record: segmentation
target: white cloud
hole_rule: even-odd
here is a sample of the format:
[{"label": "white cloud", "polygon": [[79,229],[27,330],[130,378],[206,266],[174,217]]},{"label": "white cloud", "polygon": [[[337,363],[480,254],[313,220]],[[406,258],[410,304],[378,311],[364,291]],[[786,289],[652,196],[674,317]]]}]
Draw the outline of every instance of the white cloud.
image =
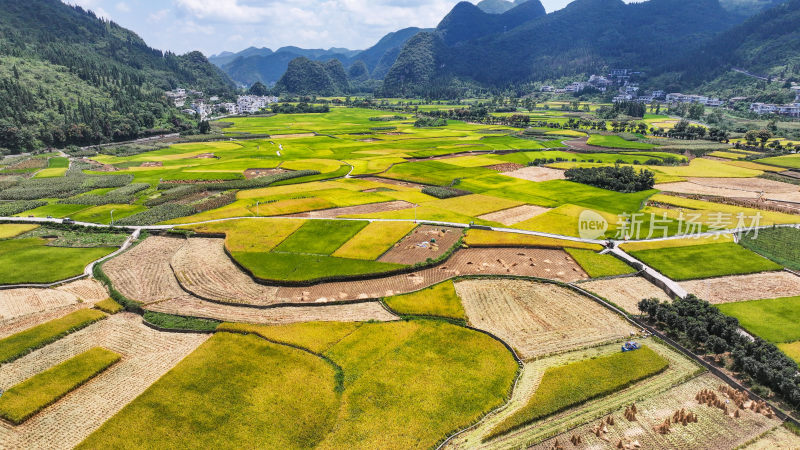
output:
[{"label": "white cloud", "polygon": [[116,9],[122,12],[127,13],[131,12],[131,8],[130,7],[127,3],[123,2],[119,2],[116,6]]},{"label": "white cloud", "polygon": [[147,21],[151,23],[155,23],[160,22],[167,18],[170,13],[170,9],[162,9],[151,13],[148,16]]}]

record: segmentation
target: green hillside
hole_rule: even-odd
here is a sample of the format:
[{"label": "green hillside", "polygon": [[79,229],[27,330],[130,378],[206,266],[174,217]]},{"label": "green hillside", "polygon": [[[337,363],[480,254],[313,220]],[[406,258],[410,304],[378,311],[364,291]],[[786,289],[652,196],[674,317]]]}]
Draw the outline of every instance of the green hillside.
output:
[{"label": "green hillside", "polygon": [[50,146],[84,145],[112,140],[124,140],[138,137],[154,129],[161,131],[175,129],[181,122],[173,117],[174,110],[163,96],[164,91],[180,86],[220,95],[228,94],[233,84],[199,52],[182,55],[166,53],[151,48],[135,34],[113,23],[97,18],[93,13],[67,5],[58,0],[0,0],[0,142],[0,147],[12,153]]}]

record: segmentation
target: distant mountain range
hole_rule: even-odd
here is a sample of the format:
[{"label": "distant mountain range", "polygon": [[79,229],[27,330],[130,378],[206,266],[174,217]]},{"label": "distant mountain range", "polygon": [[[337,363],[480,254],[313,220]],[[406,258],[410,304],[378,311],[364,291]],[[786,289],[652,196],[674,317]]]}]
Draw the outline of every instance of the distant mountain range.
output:
[{"label": "distant mountain range", "polygon": [[234,85],[223,72],[214,66],[199,52],[177,55],[151,48],[136,34],[79,7],[72,7],[59,0],[0,0],[0,153],[4,148],[15,152],[48,146],[83,145],[106,141],[136,138],[152,129],[174,129],[181,124],[174,116],[174,106],[167,103],[163,91],[179,87],[197,89],[213,95],[233,94]]},{"label": "distant mountain range", "polygon": [[296,47],[283,47],[275,51],[265,48],[256,48],[252,47],[237,53],[226,52],[210,57],[209,61],[218,66],[239,84],[247,86],[259,81],[268,85],[276,83],[288,69],[290,61],[296,58],[306,58],[310,60],[324,62],[334,59],[339,61],[348,68],[360,60],[366,65],[370,79],[382,79],[394,63],[406,41],[423,29],[411,27],[388,34],[372,47],[362,51],[339,48],[321,49],[304,49]]}]

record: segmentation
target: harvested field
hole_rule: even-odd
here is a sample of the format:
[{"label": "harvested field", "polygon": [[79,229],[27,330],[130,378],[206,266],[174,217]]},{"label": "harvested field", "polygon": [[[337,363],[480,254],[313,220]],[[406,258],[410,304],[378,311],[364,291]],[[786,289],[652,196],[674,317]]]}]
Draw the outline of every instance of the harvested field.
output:
[{"label": "harvested field", "polygon": [[755,441],[744,447],[743,450],[763,450],[786,449],[795,449],[800,448],[800,438],[795,434],[784,426],[778,426],[773,430],[762,436]]},{"label": "harvested field", "polygon": [[[545,372],[549,368],[619,352],[618,343],[591,348],[539,359],[525,364],[518,383],[508,404],[495,413],[490,415],[476,427],[457,437],[448,447],[453,448],[526,448],[543,440],[604,417],[609,412],[663,393],[697,373],[699,367],[672,348],[653,340],[648,340],[643,343],[669,361],[669,367],[665,371],[610,396],[599,398],[544,419],[487,442],[481,441],[494,427],[524,406],[535,392]],[[608,444],[595,448],[612,448]]]},{"label": "harvested field", "polygon": [[150,305],[148,309],[153,311],[176,315],[184,315],[218,320],[223,321],[262,324],[285,324],[303,322],[350,322],[373,321],[390,321],[399,319],[396,315],[389,313],[378,301],[340,305],[318,306],[292,306],[264,309],[224,305],[208,302],[192,297],[184,297]]},{"label": "harvested field", "polygon": [[465,249],[457,251],[449,260],[439,266],[407,274],[368,280],[347,282],[328,283],[302,288],[279,288],[277,297],[282,301],[295,303],[308,302],[320,303],[334,301],[342,301],[388,297],[416,291],[455,277],[466,275],[501,275],[524,276],[554,279],[564,282],[571,282],[588,278],[584,271],[564,252],[560,250],[528,249],[521,248],[505,248],[501,249]]},{"label": "harvested field", "polygon": [[526,167],[526,168],[504,173],[504,175],[524,180],[536,182],[540,182],[565,179],[564,171],[545,167]]},{"label": "harvested field", "polygon": [[22,289],[0,290],[0,324],[9,319],[62,308],[66,306],[84,303],[88,306],[108,298],[108,294],[102,286],[93,279],[80,280],[51,289]]},{"label": "harvested field", "polygon": [[421,189],[427,185],[422,184],[388,178],[378,177],[364,177],[363,180],[380,183],[382,184],[408,188]]},{"label": "harvested field", "polygon": [[594,345],[627,336],[635,328],[618,316],[588,298],[560,286],[519,280],[467,280],[456,282],[456,291],[461,299],[470,325],[493,333],[513,347],[524,360]]},{"label": "harvested field", "polygon": [[345,207],[320,210],[298,213],[285,216],[286,217],[313,218],[326,218],[330,219],[342,216],[360,214],[371,214],[390,211],[397,211],[412,208],[416,205],[403,201],[391,201],[385,202]]},{"label": "harvested field", "polygon": [[186,244],[186,240],[181,238],[170,238],[154,236],[148,238],[128,251],[104,264],[103,269],[117,290],[130,299],[146,303],[150,303],[174,298],[186,295],[177,282],[170,266],[171,259],[178,250]]},{"label": "harvested field", "polygon": [[[677,183],[658,184],[653,187],[665,192],[669,192],[687,194],[694,194],[737,199],[758,199],[762,190],[739,189],[737,188],[718,187],[692,182],[679,182]],[[765,198],[777,201],[792,202],[800,202],[800,193],[797,190],[789,192],[775,192],[763,191]],[[726,177],[721,180],[729,180]],[[772,183],[784,184],[778,182]]]},{"label": "harvested field", "polygon": [[54,308],[43,311],[9,319],[0,320],[0,339],[20,332],[44,323],[67,315],[73,312],[91,307],[91,304],[85,303],[75,303],[64,306]]},{"label": "harvested field", "polygon": [[592,281],[577,285],[586,290],[596,294],[615,304],[631,314],[640,314],[638,308],[638,304],[642,299],[656,298],[662,301],[671,301],[669,297],[663,290],[641,277],[628,277],[615,279]]},{"label": "harvested field", "polygon": [[246,179],[250,179],[272,175],[281,173],[288,172],[287,170],[278,168],[267,169],[265,168],[252,168],[244,171],[243,175]]},{"label": "harvested field", "polygon": [[[551,449],[556,441],[568,442],[572,435],[580,436],[587,448],[596,447],[612,448],[621,441],[632,449],[634,440],[643,448],[696,448],[733,449],[742,445],[780,424],[777,418],[770,418],[747,409],[739,410],[741,417],[735,418],[723,413],[720,409],[699,404],[695,397],[702,389],[712,390],[723,399],[728,399],[719,389],[723,382],[710,374],[706,374],[678,386],[664,393],[636,403],[637,408],[636,421],[629,421],[624,418],[624,409],[611,414],[614,419],[614,425],[606,425],[608,433],[601,433],[602,437],[597,437],[591,430],[597,423],[590,423],[537,445],[535,449]],[[655,428],[682,409],[697,415],[697,422],[684,425],[673,423],[668,434],[660,434]]]},{"label": "harvested field", "polygon": [[121,313],[79,331],[13,362],[0,367],[0,388],[6,389],[54,365],[73,357],[94,347],[101,346],[122,355],[122,360],[105,372],[19,426],[13,427],[5,422],[0,423],[0,442],[11,448],[32,448],[69,449],[74,447],[126,405],[208,338],[204,335],[163,333],[155,331],[143,325],[139,316],[127,313]]},{"label": "harvested field", "polygon": [[313,137],[317,135],[314,133],[297,133],[295,134],[284,134],[280,135],[276,134],[269,136],[273,139],[293,139],[300,138]]},{"label": "harvested field", "polygon": [[788,272],[768,272],[748,275],[732,276],[683,282],[679,284],[690,293],[713,304],[788,297],[800,296],[800,277]]},{"label": "harvested field", "polygon": [[527,167],[523,165],[515,163],[503,163],[505,164],[500,164],[485,166],[485,168],[503,173],[512,172]]},{"label": "harvested field", "polygon": [[255,282],[235,265],[224,251],[224,239],[190,238],[174,255],[171,260],[171,266],[175,276],[182,287],[188,291],[199,297],[229,303],[241,303],[247,305],[265,306],[276,303],[276,296],[277,288],[264,286]]},{"label": "harvested field", "polygon": [[754,192],[758,193],[762,192],[771,193],[791,193],[800,191],[800,186],[780,182],[761,178],[689,178],[688,181],[694,184],[711,187],[725,189],[730,189]]},{"label": "harvested field", "polygon": [[[435,259],[446,253],[462,236],[462,230],[455,228],[436,227],[428,225],[422,225],[400,241],[395,246],[380,257],[377,261],[392,263],[411,265],[423,262],[429,259]],[[436,242],[434,243],[430,242],[433,238]]]},{"label": "harvested field", "polygon": [[502,223],[503,225],[510,226],[533,218],[550,210],[549,208],[530,205],[524,205],[479,216],[478,217],[479,219]]}]

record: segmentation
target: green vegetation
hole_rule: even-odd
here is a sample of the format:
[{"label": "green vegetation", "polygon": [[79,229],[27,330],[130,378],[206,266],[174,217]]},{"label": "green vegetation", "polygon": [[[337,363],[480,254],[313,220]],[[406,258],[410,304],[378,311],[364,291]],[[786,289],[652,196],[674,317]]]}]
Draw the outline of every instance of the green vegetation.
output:
[{"label": "green vegetation", "polygon": [[460,299],[457,294],[452,281],[446,281],[441,283],[413,293],[389,297],[384,299],[387,306],[398,314],[405,315],[412,315],[435,316],[462,320],[466,319],[465,312]]},{"label": "green vegetation", "polygon": [[762,272],[780,270],[782,267],[768,260],[733,243],[722,243],[671,248],[638,251],[630,253],[635,257],[670,278],[677,281]]},{"label": "green vegetation", "polygon": [[0,224],[0,239],[5,239],[12,238],[36,229],[39,225],[17,224]]},{"label": "green vegetation", "polygon": [[795,342],[778,344],[778,348],[785,354],[793,360],[799,364],[800,364],[800,340]]},{"label": "green vegetation", "polygon": [[347,277],[370,274],[377,274],[389,272],[404,268],[405,266],[398,264],[340,258],[322,255],[313,255],[289,253],[269,253],[231,252],[234,259],[257,277],[266,280],[287,281],[300,282],[339,277]]},{"label": "green vegetation", "polygon": [[53,320],[10,336],[0,340],[0,364],[10,362],[44,346],[107,317],[104,313],[96,310],[85,309],[77,311],[58,319]]},{"label": "green vegetation", "polygon": [[621,260],[610,254],[600,254],[590,250],[586,250],[567,248],[566,250],[584,270],[592,278],[608,277],[635,273],[636,270]]},{"label": "green vegetation", "polygon": [[111,315],[115,314],[124,310],[124,307],[109,297],[108,299],[102,301],[95,304],[94,307],[106,313]]},{"label": "green vegetation", "polygon": [[82,449],[120,447],[230,447],[234,441],[236,446],[252,448],[309,448],[318,445],[336,421],[338,397],[335,391],[334,368],[316,356],[284,346],[274,344],[253,335],[245,336],[219,332],[86,439],[78,448]]},{"label": "green vegetation", "polygon": [[121,359],[120,355],[100,347],[96,347],[40,373],[25,381],[10,388],[0,396],[0,417],[18,425],[96,376]]},{"label": "green vegetation", "polygon": [[389,250],[397,242],[416,228],[416,224],[408,222],[372,222],[364,228],[331,255],[336,257],[369,260],[375,260]]},{"label": "green vegetation", "polygon": [[274,249],[275,252],[297,253],[323,255],[330,255],[369,224],[365,221],[312,220],[307,222]]},{"label": "green vegetation", "polygon": [[781,298],[722,304],[716,306],[725,314],[737,318],[742,327],[751,333],[773,343],[788,343],[800,340],[800,297]]},{"label": "green vegetation", "polygon": [[740,240],[740,244],[746,248],[788,268],[795,270],[800,270],[800,246],[796,245],[800,240],[800,230],[793,228],[775,228],[760,230],[757,238],[746,237]]},{"label": "green vegetation", "polygon": [[50,283],[66,279],[81,274],[87,265],[113,252],[114,248],[103,247],[97,248],[68,248],[47,246],[47,241],[39,238],[0,241],[0,284],[46,283]]},{"label": "green vegetation", "polygon": [[613,167],[600,167],[578,168],[569,169],[565,171],[565,175],[568,180],[601,188],[626,193],[633,193],[652,189],[655,183],[655,177],[653,172],[643,169],[637,172],[631,166],[615,166]]},{"label": "green vegetation", "polygon": [[28,239],[33,238],[40,238],[48,240],[48,246],[59,247],[82,248],[107,247],[118,247],[122,245],[128,237],[128,233],[123,230],[109,230],[98,228],[70,228],[44,225],[21,236],[20,238]]},{"label": "green vegetation", "polygon": [[414,320],[388,323],[342,324],[315,323],[280,326],[224,325],[221,329],[262,335],[267,339],[307,348],[323,357],[270,342],[258,337],[219,332],[84,441],[78,448],[206,446],[229,446],[298,448],[409,447],[433,447],[452,432],[470,424],[505,401],[519,366],[501,343],[481,333],[437,321]]},{"label": "green vegetation", "polygon": [[530,398],[525,406],[497,425],[490,433],[489,439],[499,436],[540,419],[595,398],[616,392],[636,382],[661,372],[668,367],[668,361],[649,348],[645,346],[639,350],[625,353],[619,353],[548,369],[545,373],[534,395]]},{"label": "green vegetation", "polygon": [[591,145],[610,148],[629,149],[649,150],[657,147],[656,145],[633,141],[629,141],[615,135],[603,135],[595,134],[590,136],[587,143]]},{"label": "green vegetation", "polygon": [[162,329],[171,330],[179,330],[203,332],[213,332],[221,322],[216,320],[178,316],[152,311],[144,311],[144,321]]}]

